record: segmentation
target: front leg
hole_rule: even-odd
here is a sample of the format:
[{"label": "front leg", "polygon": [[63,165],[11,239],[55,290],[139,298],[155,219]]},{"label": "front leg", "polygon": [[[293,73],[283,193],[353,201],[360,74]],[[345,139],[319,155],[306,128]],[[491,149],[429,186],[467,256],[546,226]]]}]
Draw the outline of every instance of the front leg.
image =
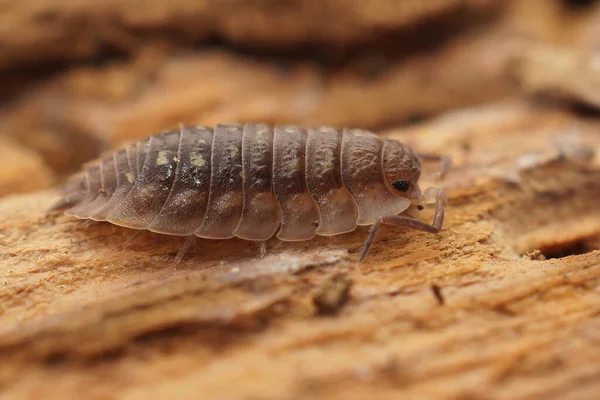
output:
[{"label": "front leg", "polygon": [[445,208],[447,204],[447,197],[443,190],[438,190],[436,198],[436,207],[432,224],[428,224],[419,220],[410,217],[397,215],[381,217],[371,226],[359,258],[359,263],[363,261],[367,255],[370,248],[376,236],[378,230],[382,224],[386,224],[409,228],[431,233],[437,233],[441,231],[443,224],[445,212]]}]

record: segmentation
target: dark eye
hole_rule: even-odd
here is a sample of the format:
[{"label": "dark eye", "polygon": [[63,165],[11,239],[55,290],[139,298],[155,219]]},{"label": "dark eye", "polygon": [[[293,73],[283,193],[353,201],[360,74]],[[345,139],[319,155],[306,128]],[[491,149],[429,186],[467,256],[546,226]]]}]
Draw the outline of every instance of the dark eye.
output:
[{"label": "dark eye", "polygon": [[410,183],[408,180],[401,180],[394,182],[392,185],[397,189],[400,191],[404,192],[408,191]]}]

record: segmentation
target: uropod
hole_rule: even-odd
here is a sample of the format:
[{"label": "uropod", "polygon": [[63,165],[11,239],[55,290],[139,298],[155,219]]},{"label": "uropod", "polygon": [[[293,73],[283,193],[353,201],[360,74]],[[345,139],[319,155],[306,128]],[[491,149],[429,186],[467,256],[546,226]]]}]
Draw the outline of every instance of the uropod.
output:
[{"label": "uropod", "polygon": [[315,237],[339,235],[353,231],[358,226],[371,226],[360,255],[360,262],[364,259],[382,223],[436,233],[442,228],[447,199],[443,190],[434,189],[436,207],[432,225],[402,214],[413,203],[420,203],[425,197],[418,185],[422,158],[437,158],[445,165],[446,158],[417,154],[405,144],[395,140],[381,138],[375,134],[361,129],[338,129],[326,126],[307,127],[258,124],[218,124],[213,127],[181,125],[179,129],[153,135],[86,164],[80,172],[70,178],[62,190],[62,198],[51,208],[77,218],[103,221],[129,228],[153,231],[161,234],[219,239],[239,238],[263,243],[274,236],[283,241],[305,241]]}]

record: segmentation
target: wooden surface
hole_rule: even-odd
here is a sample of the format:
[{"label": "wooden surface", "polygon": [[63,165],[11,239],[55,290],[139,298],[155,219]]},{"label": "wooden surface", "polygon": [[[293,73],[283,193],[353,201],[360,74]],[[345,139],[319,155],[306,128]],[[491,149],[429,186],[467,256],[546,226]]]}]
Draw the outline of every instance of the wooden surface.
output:
[{"label": "wooden surface", "polygon": [[[215,241],[199,239],[178,266],[173,262],[183,240],[149,233],[140,233],[102,223],[87,223],[67,217],[46,217],[43,212],[57,197],[51,190],[8,196],[0,201],[0,244],[5,250],[0,259],[0,387],[3,398],[94,398],[151,399],[172,398],[259,399],[408,398],[431,399],[594,399],[600,390],[600,255],[597,249],[600,236],[600,158],[577,158],[578,149],[599,149],[598,120],[515,100],[444,115],[423,125],[381,132],[428,151],[447,151],[456,161],[443,185],[451,198],[443,233],[436,235],[385,227],[364,264],[355,263],[367,230],[361,228],[350,234],[303,243],[269,242],[267,257],[258,258],[258,245],[237,240]],[[318,315],[313,300],[333,274],[342,274],[352,282],[349,299],[335,314]],[[433,207],[411,211],[415,216],[429,221]],[[445,304],[439,305],[430,285],[439,285]],[[432,185],[433,164],[423,182]]]},{"label": "wooden surface", "polygon": [[53,172],[45,163],[38,153],[26,147],[20,145],[9,138],[2,136],[0,139],[0,157],[3,161],[3,166],[0,170],[0,197],[9,194],[25,192],[47,187],[53,182]]},{"label": "wooden surface", "polygon": [[140,45],[149,41],[171,42],[179,46],[207,42],[214,36],[225,41],[263,49],[267,48],[283,50],[302,45],[346,45],[375,41],[381,35],[416,25],[426,20],[449,14],[460,15],[463,23],[469,14],[499,8],[497,2],[490,0],[430,0],[425,4],[419,0],[375,0],[367,6],[359,0],[304,0],[282,3],[265,0],[219,0],[177,1],[157,0],[145,1],[143,7],[135,0],[113,0],[91,3],[84,0],[31,0],[24,3],[7,0],[1,0],[0,5],[0,69],[43,61],[56,62],[66,60],[91,59],[106,52],[134,53]]},{"label": "wooden surface", "polygon": [[[230,1],[152,0],[142,7],[136,1],[0,1],[0,280],[0,399],[362,399],[563,400],[600,398],[600,128],[597,53],[600,43],[600,3],[569,0],[443,0],[295,1]],[[129,141],[184,124],[210,124],[224,122],[254,122],[333,125],[371,129],[384,136],[399,138],[420,151],[452,155],[454,164],[445,181],[435,182],[436,163],[426,165],[421,187],[444,186],[450,199],[443,231],[437,235],[390,227],[383,227],[366,262],[355,263],[368,230],[364,227],[345,235],[299,243],[268,242],[267,257],[260,259],[258,244],[238,240],[216,241],[198,239],[179,264],[174,262],[185,240],[44,213],[58,197],[56,189],[80,164]],[[430,222],[433,204],[409,209],[413,216]]]}]

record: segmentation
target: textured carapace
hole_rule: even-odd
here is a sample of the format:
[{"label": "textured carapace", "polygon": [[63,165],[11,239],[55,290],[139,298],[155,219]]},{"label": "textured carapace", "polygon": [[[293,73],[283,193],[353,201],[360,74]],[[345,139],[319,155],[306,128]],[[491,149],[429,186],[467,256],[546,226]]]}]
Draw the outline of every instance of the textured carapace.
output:
[{"label": "textured carapace", "polygon": [[421,172],[419,158],[409,147],[397,141],[380,138],[375,134],[359,129],[337,129],[330,127],[270,126],[263,124],[229,125],[221,124],[213,128],[185,126],[141,140],[89,164],[65,186],[62,199],[55,208],[64,208],[66,214],[80,218],[104,221],[129,228],[144,229],[165,234],[220,239],[236,237],[249,240],[264,241],[273,236],[285,241],[309,240],[317,235],[330,236],[352,231],[359,225],[372,225],[383,217],[396,215],[406,210],[412,201],[421,197],[418,181]]}]

